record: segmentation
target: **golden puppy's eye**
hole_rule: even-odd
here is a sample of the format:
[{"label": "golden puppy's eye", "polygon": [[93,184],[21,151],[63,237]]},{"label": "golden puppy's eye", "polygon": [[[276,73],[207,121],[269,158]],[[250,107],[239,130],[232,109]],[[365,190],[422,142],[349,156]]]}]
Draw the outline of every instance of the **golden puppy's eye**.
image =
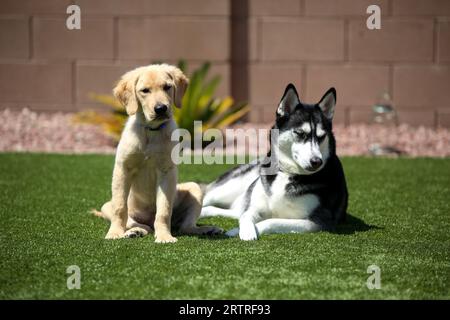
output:
[{"label": "golden puppy's eye", "polygon": [[165,84],[167,85],[164,85],[163,89],[165,90],[163,91],[169,91],[172,87],[173,86],[169,84]]},{"label": "golden puppy's eye", "polygon": [[149,93],[150,91],[150,89],[148,88],[145,88],[141,89],[141,92],[144,93]]}]

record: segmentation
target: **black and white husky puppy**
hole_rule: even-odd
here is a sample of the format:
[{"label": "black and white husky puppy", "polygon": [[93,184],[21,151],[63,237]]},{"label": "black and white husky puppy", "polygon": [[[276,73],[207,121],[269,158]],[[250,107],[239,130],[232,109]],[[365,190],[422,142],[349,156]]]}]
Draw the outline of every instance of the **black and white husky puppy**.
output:
[{"label": "black and white husky puppy", "polygon": [[[230,237],[238,234],[241,240],[256,240],[259,235],[273,233],[294,233],[333,230],[336,224],[345,219],[348,199],[346,183],[342,166],[335,152],[335,140],[332,130],[332,121],[336,100],[336,92],[334,88],[329,89],[317,104],[306,104],[301,102],[294,84],[288,84],[276,112],[276,122],[271,131],[271,148],[266,158],[244,165],[239,166],[227,172],[207,187],[202,210],[201,217],[222,216],[239,219],[239,228],[226,232]],[[274,139],[274,132],[279,136]]]}]

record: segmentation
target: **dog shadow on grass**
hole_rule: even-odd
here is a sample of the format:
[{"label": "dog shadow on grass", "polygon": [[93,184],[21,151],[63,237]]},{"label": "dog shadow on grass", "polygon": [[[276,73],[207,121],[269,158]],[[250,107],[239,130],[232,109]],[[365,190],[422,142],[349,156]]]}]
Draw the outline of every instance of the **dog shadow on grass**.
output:
[{"label": "dog shadow on grass", "polygon": [[[384,229],[384,228],[375,225],[371,225],[366,223],[361,219],[347,212],[347,214],[345,222],[338,224],[334,230],[329,232],[336,234],[342,234],[349,235],[354,234],[358,232],[366,232],[371,230]],[[200,235],[195,236],[202,239],[215,240],[220,240],[233,239],[223,234],[219,234],[214,236]]]},{"label": "dog shadow on grass", "polygon": [[336,229],[332,232],[338,234],[353,234],[357,232],[366,232],[370,230],[377,229],[382,229],[384,228],[374,225],[370,225],[366,223],[361,219],[357,217],[352,215],[351,213],[347,213],[346,220],[342,223],[337,225]]}]

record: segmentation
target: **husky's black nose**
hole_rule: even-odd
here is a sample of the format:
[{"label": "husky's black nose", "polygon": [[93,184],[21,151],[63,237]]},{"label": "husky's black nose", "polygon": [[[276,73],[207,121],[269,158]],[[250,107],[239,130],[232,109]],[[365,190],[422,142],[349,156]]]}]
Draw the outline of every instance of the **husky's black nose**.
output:
[{"label": "husky's black nose", "polygon": [[158,104],[155,108],[155,110],[154,108],[156,114],[160,116],[160,115],[164,115],[167,111],[168,108],[167,105],[163,104]]},{"label": "husky's black nose", "polygon": [[323,162],[321,161],[323,160],[318,157],[313,157],[312,159],[311,157],[310,164],[311,166],[314,170],[319,168],[322,164]]}]

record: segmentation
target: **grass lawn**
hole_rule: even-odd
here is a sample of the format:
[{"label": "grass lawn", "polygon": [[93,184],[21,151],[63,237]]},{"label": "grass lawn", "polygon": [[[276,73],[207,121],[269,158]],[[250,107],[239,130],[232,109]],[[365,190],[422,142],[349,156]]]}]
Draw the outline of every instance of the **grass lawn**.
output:
[{"label": "grass lawn", "polygon": [[[237,239],[188,237],[183,235],[176,244],[164,245],[154,243],[152,236],[139,239],[103,240],[109,224],[87,213],[91,207],[99,208],[109,198],[113,157],[96,155],[75,156],[28,154],[0,154],[0,266],[0,298],[62,299],[95,298],[197,299],[313,299],[317,298],[372,299],[450,299],[450,159],[389,159],[343,158],[350,194],[349,221],[334,233],[267,235],[255,242],[244,242]],[[230,166],[220,165],[215,166],[187,165],[179,167],[180,181],[210,182]],[[366,285],[368,266],[373,264],[381,267],[381,290],[369,290]],[[81,270],[81,290],[68,290],[66,268],[77,264]],[[237,226],[237,221],[217,218],[200,220],[201,224],[216,224],[226,229]]]}]

